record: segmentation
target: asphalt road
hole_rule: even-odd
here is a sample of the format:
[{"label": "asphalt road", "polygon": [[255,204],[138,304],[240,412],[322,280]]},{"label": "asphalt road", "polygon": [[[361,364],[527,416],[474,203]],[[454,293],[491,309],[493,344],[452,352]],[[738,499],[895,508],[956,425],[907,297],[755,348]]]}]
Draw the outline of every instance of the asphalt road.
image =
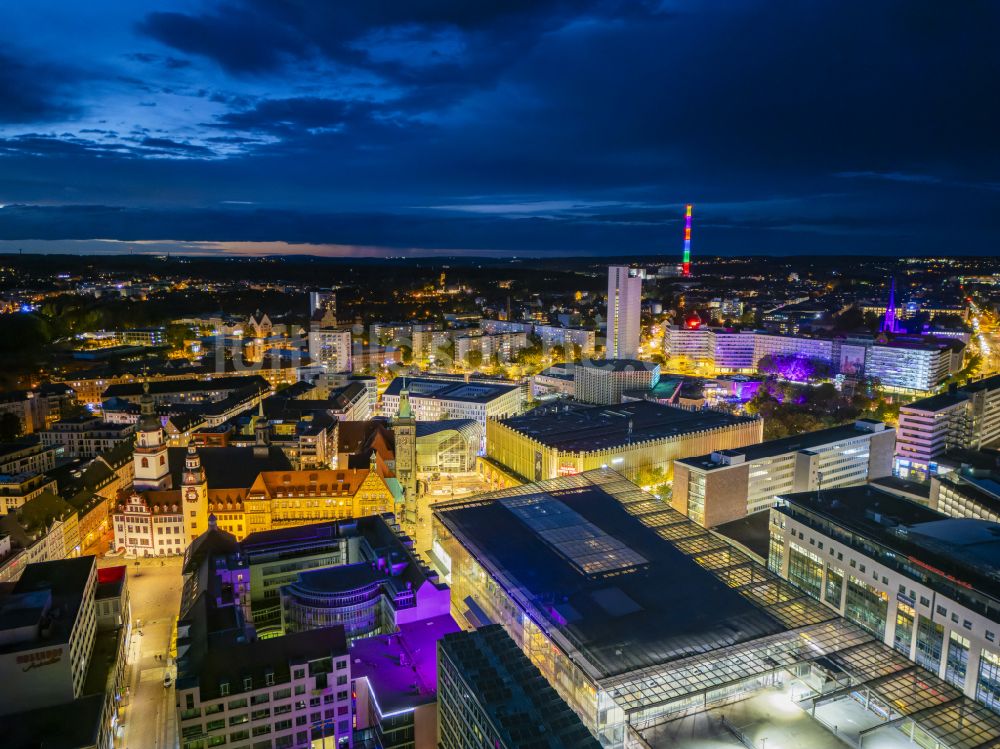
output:
[{"label": "asphalt road", "polygon": [[164,688],[164,675],[168,670],[172,679],[177,675],[170,654],[171,639],[181,597],[181,557],[162,559],[142,560],[137,567],[134,560],[119,558],[101,558],[98,566],[127,565],[132,618],[132,639],[128,653],[129,703],[125,710],[121,739],[117,745],[122,749],[174,749],[178,746],[173,686]]}]

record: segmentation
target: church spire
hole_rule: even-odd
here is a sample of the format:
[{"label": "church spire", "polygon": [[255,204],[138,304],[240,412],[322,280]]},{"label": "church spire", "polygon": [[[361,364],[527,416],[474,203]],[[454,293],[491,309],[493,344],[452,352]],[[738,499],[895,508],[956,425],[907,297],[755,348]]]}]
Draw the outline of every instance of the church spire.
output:
[{"label": "church spire", "polygon": [[889,297],[883,322],[881,329],[882,332],[893,333],[897,333],[901,332],[897,318],[897,312],[895,300],[895,279],[894,276],[891,280]]}]

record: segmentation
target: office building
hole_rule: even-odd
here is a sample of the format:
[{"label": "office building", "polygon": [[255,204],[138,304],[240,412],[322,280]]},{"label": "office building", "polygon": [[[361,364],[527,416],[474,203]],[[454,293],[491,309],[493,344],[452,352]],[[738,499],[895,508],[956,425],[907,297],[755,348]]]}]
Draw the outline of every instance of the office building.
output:
[{"label": "office building", "polygon": [[[0,602],[0,672],[6,685],[11,686],[0,705],[0,713],[9,713],[71,702],[82,695],[96,633],[95,593],[97,585],[97,570],[94,556],[47,562],[28,565],[9,596]],[[31,664],[39,664],[33,668],[24,668]]]},{"label": "office building", "polygon": [[769,565],[784,578],[966,695],[1000,712],[1000,646],[996,645],[1000,624],[1000,525],[979,519],[950,517],[919,504],[871,487],[850,487],[824,491],[781,495],[772,513]]},{"label": "office building", "polygon": [[977,450],[1000,442],[1000,374],[953,388],[944,393],[900,406],[900,410],[896,456],[896,470],[902,476],[925,478],[938,472],[938,459],[949,451],[957,449]]},{"label": "office building", "polygon": [[[444,474],[455,474],[475,471],[477,458],[483,441],[483,429],[478,421],[470,419],[449,419],[436,422],[416,422],[415,461],[417,475]],[[399,443],[399,435],[397,431],[397,446]]]},{"label": "office building", "polygon": [[710,454],[675,461],[672,506],[704,527],[714,527],[770,508],[776,495],[791,492],[863,484],[869,480],[891,475],[895,440],[895,431],[881,422],[863,419],[852,424],[811,432],[740,448],[717,451]]},{"label": "office building", "polygon": [[[340,523],[335,531],[344,538],[343,555],[338,564],[296,571],[294,578],[279,586],[282,632],[293,632],[337,624],[344,627],[347,638],[351,641],[396,632],[405,624],[449,615],[449,591],[413,552],[411,541],[402,534],[391,515],[374,515]],[[246,548],[258,555],[262,539],[273,544],[274,538],[251,536]]]},{"label": "office building", "polygon": [[[427,749],[435,747],[437,681],[435,651],[436,640],[459,629],[449,615],[450,592],[419,560],[390,514],[309,525],[254,534],[240,542],[213,525],[190,546],[185,558],[185,585],[178,628],[178,714],[188,749],[196,749],[199,740],[222,746],[246,746],[245,741],[273,741],[272,747],[346,746],[351,745]],[[379,573],[376,596],[360,581],[368,569]],[[211,718],[217,712],[227,719],[221,724]],[[308,586],[315,596],[299,597]]]},{"label": "office building", "polygon": [[584,360],[574,366],[574,398],[581,403],[605,405],[616,405],[622,402],[622,393],[630,390],[647,391],[652,390],[658,383],[660,375],[660,368],[658,364],[631,359],[607,359],[601,360]]},{"label": "office building", "polygon": [[916,484],[927,489],[927,496],[923,503],[936,510],[951,517],[968,518],[976,518],[1000,523],[1000,466],[996,461],[996,453],[982,454],[983,462],[977,463],[964,462],[954,470],[944,473],[931,474],[929,484]]},{"label": "office building", "polygon": [[559,397],[566,398],[573,398],[575,394],[575,363],[554,364],[531,377],[531,394],[536,399]]},{"label": "office building", "polygon": [[476,380],[465,381],[448,378],[418,378],[396,377],[382,395],[381,414],[391,416],[399,413],[400,395],[405,386],[413,414],[417,421],[437,421],[447,419],[467,419],[476,421],[485,433],[487,421],[516,415],[523,411],[524,401],[522,389],[516,383]]},{"label": "office building", "polygon": [[621,266],[611,266],[608,270],[607,321],[607,333],[606,356],[611,359],[634,359],[638,356],[640,339],[642,282],[636,270]]},{"label": "office building", "polygon": [[258,640],[244,618],[239,599],[246,581],[228,567],[236,548],[235,538],[212,527],[193,544],[186,558],[184,570],[186,581],[177,626],[177,672],[175,688],[180,749],[201,749],[209,744],[214,747],[244,747],[267,741],[267,746],[300,749],[328,742],[332,746],[349,745],[352,733],[350,661],[343,626],[326,627]]},{"label": "office building", "polygon": [[762,420],[751,417],[742,417],[709,410],[693,411],[646,401],[632,401],[612,408],[561,402],[539,406],[523,416],[489,421],[486,436],[488,459],[522,481],[537,481],[608,466],[631,477],[637,477],[642,470],[659,469],[669,471],[674,460],[720,450],[739,448],[759,442],[762,436]]},{"label": "office building", "polygon": [[386,635],[357,640],[349,643],[353,684],[355,725],[355,746],[376,746],[385,749],[438,749],[438,683],[437,643],[443,637],[459,631],[459,627],[447,613],[440,616],[402,624],[397,631]]},{"label": "office building", "polygon": [[446,635],[437,643],[439,692],[438,699],[439,749],[597,749],[601,746],[500,625],[489,625],[473,631]]},{"label": "office building", "polygon": [[130,629],[130,618],[125,567],[96,568],[94,556],[75,559],[29,565],[13,590],[0,601],[0,671],[7,686],[0,709],[0,727],[4,746],[18,749],[43,746],[114,749],[121,701],[125,690],[125,657]]},{"label": "office building", "polygon": [[[725,724],[748,703],[762,725],[744,727],[759,747],[776,720],[797,719],[796,731],[810,731],[810,746],[834,746],[847,720],[865,725],[864,744],[914,736],[923,746],[960,747],[1000,739],[1000,718],[939,676],[912,663],[869,631],[841,616],[709,530],[704,529],[607,468],[484,495],[435,508],[434,547],[436,562],[451,585],[453,616],[475,626],[499,623],[604,747],[675,746],[680,742],[737,743]],[[821,720],[827,708],[842,716],[840,729]]]},{"label": "office building", "polygon": [[[948,346],[899,340],[871,346],[868,350],[865,366],[865,375],[878,379],[882,387],[891,392],[922,394],[935,391],[952,372],[961,368],[961,357],[956,368],[953,361],[953,349]],[[965,347],[959,342],[954,342],[963,351]]]}]

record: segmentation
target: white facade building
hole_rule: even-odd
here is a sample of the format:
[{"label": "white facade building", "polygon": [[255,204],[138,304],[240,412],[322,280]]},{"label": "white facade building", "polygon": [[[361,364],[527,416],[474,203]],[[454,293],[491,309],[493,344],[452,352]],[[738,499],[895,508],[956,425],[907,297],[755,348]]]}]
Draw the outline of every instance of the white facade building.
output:
[{"label": "white facade building", "polygon": [[308,349],[310,358],[313,362],[325,366],[328,372],[352,372],[352,343],[351,330],[347,328],[311,329],[308,335]]},{"label": "white facade building", "polygon": [[622,266],[611,266],[608,271],[607,332],[606,357],[610,359],[635,359],[638,355],[640,341],[641,307],[641,279],[637,270]]},{"label": "white facade building", "polygon": [[909,500],[869,487],[850,487],[825,492],[782,495],[771,512],[769,566],[800,589],[824,603],[912,661],[936,674],[968,696],[1000,712],[1000,591],[995,584],[1000,572],[996,564],[999,526],[992,522],[967,518],[951,518]]}]

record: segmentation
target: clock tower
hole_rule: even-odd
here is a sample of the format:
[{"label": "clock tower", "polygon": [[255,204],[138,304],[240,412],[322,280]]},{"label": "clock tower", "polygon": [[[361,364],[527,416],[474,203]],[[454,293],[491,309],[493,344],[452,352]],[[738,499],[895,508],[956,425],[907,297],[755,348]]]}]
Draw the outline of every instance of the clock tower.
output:
[{"label": "clock tower", "polygon": [[133,460],[135,469],[134,486],[135,491],[162,490],[171,488],[171,479],[168,461],[168,450],[162,425],[155,412],[153,400],[149,392],[149,384],[147,380],[143,385],[143,394],[140,400],[140,418]]},{"label": "clock tower", "polygon": [[208,488],[206,476],[197,451],[193,445],[189,445],[186,456],[181,491],[186,542],[190,543],[198,536],[208,530],[209,517],[208,508]]},{"label": "clock tower", "polygon": [[409,394],[405,384],[400,393],[399,408],[396,416],[392,421],[392,428],[395,439],[395,468],[398,479],[404,490],[404,523],[413,524],[417,522],[417,476],[416,453],[416,422],[409,400]]}]

